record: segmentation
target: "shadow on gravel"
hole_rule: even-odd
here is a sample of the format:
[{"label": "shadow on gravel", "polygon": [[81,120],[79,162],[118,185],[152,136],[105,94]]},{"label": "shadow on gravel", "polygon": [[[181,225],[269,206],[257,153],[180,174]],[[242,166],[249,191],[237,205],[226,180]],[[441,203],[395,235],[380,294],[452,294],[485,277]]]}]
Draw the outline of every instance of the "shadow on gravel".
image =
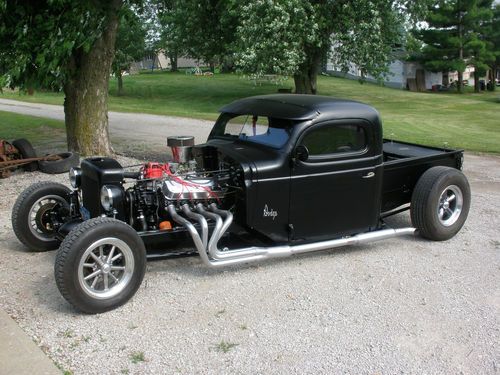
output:
[{"label": "shadow on gravel", "polygon": [[30,290],[31,290],[38,306],[42,306],[42,308],[58,314],[77,316],[87,316],[89,315],[78,311],[71,306],[61,295],[57,287],[54,276],[54,266],[57,250],[44,252],[45,256],[38,261],[45,263],[43,271],[36,274],[37,277],[31,280]]},{"label": "shadow on gravel", "polygon": [[[216,269],[205,266],[197,255],[187,258],[182,258],[171,260],[155,261],[154,265],[148,266],[148,273],[155,273],[160,274],[168,272],[176,275],[197,278],[204,278],[208,276],[217,275],[224,273],[235,273],[248,270],[273,268],[279,265],[289,262],[301,262],[327,256],[332,258],[339,257],[348,256],[359,253],[378,251],[384,251],[383,241],[380,242],[371,244],[356,245],[334,248],[328,250],[302,254],[299,254],[284,258],[275,258],[259,262],[229,266]],[[420,241],[419,237],[413,237],[408,236],[407,241]]]},{"label": "shadow on gravel", "polygon": [[[269,259],[261,262],[234,265],[216,269],[205,266],[197,254],[188,257],[184,257],[173,259],[160,259],[148,261],[148,272],[161,274],[167,272],[185,276],[201,278],[228,272],[232,273],[259,268],[263,268],[274,267],[285,262],[300,261],[307,259],[314,259],[318,257],[327,256],[336,257],[371,251],[384,250],[384,242],[392,240],[388,240],[378,241],[371,244],[366,244],[346,246],[335,248],[328,250],[309,253],[299,254],[290,257]],[[411,227],[411,220],[408,212],[406,212],[387,218],[386,223],[388,228],[398,228]],[[428,242],[426,240],[417,235],[411,236],[399,237],[410,243],[415,243]],[[189,250],[194,251],[194,247],[188,239],[182,245],[172,248],[172,250]],[[229,245],[229,248],[245,247],[241,245],[233,246]]]},{"label": "shadow on gravel", "polygon": [[[231,276],[238,273],[245,272],[252,272],[258,269],[270,270],[281,265],[294,262],[297,267],[303,267],[305,262],[312,261],[320,257],[331,257],[333,261],[337,257],[342,257],[369,252],[380,251],[384,251],[383,240],[377,243],[340,247],[329,250],[297,255],[286,258],[276,258],[260,262],[229,266],[223,268],[215,269],[206,267],[197,255],[179,258],[148,261],[146,276],[144,282],[147,282],[147,275],[156,274],[159,278],[163,274],[167,274],[194,279],[203,279],[223,274]],[[79,312],[66,302],[60,294],[55,283],[52,272],[46,277],[38,278],[32,282],[31,288],[39,304],[45,306],[48,310],[65,315],[79,316],[84,317],[90,315]],[[52,269],[56,252],[54,250],[53,257],[45,260],[49,262]],[[419,236],[415,238],[409,237],[405,240],[411,242],[420,242]]]},{"label": "shadow on gravel", "polygon": [[15,238],[13,237],[9,237],[2,243],[10,250],[8,251],[12,250],[16,252],[28,254],[33,252],[31,251],[24,245]]}]

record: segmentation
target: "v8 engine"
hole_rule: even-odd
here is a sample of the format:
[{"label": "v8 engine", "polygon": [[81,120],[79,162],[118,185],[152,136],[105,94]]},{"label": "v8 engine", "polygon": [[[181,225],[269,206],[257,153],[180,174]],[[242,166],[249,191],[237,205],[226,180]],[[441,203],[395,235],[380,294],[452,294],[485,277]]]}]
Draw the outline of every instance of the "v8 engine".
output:
[{"label": "v8 engine", "polygon": [[[221,156],[221,161],[217,163],[218,168],[213,170],[205,167],[203,154],[207,155],[207,151],[202,149],[193,150],[194,137],[169,137],[168,143],[172,149],[173,161],[168,163],[148,163],[142,166],[139,172],[125,173],[114,159],[98,158],[83,160],[81,170],[76,169],[74,181],[81,181],[82,186],[95,186],[95,189],[83,189],[83,199],[80,209],[90,217],[98,215],[116,218],[126,222],[138,231],[148,231],[172,228],[175,224],[168,210],[168,205],[174,205],[178,211],[186,204],[193,208],[200,204],[206,207],[215,204],[220,208],[229,208],[233,205],[236,194],[242,190],[241,174],[237,165],[220,155],[211,155],[210,159]],[[123,179],[129,177],[136,179],[133,184],[122,183]],[[94,204],[100,201],[100,205]]]}]

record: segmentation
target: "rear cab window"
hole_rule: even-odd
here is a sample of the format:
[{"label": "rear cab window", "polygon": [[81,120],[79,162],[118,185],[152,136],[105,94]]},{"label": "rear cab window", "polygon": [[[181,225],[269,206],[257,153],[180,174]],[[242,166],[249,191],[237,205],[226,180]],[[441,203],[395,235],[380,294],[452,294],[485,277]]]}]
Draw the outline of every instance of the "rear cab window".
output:
[{"label": "rear cab window", "polygon": [[209,138],[220,138],[237,139],[243,141],[261,144],[278,149],[284,146],[288,141],[290,137],[294,123],[290,120],[254,115],[236,115],[224,114],[217,122]]}]

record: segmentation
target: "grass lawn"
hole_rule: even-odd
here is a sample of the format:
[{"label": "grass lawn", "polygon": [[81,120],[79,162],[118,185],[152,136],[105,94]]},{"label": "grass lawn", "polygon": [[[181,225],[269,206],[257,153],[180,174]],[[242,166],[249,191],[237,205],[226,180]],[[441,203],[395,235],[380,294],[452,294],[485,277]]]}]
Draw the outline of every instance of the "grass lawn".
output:
[{"label": "grass lawn", "polygon": [[[380,111],[383,120],[385,137],[437,146],[461,148],[471,151],[500,153],[500,92],[469,93],[462,95],[454,93],[417,93],[387,88],[368,83],[360,84],[356,81],[346,79],[320,76],[318,80],[319,94],[356,100],[371,104]],[[218,74],[214,76],[196,76],[180,73],[158,72],[128,76],[124,77],[125,96],[116,96],[116,81],[111,79],[109,110],[128,112],[139,112],[199,118],[214,120],[217,116],[217,110],[222,106],[236,99],[253,95],[275,93],[278,87],[290,88],[294,85],[290,79],[280,85],[266,84],[257,86],[243,77],[232,74]],[[31,96],[5,91],[0,97],[53,104],[63,104],[63,94],[38,92]]]},{"label": "grass lawn", "polygon": [[49,153],[67,151],[65,126],[63,121],[43,118],[0,111],[0,139],[4,139],[10,142],[19,138],[27,138],[40,156]]},{"label": "grass lawn", "polygon": [[65,129],[63,121],[43,118],[1,111],[0,112],[0,138],[10,141],[20,138],[26,138],[33,142],[44,142],[52,140],[55,137],[65,137]]}]

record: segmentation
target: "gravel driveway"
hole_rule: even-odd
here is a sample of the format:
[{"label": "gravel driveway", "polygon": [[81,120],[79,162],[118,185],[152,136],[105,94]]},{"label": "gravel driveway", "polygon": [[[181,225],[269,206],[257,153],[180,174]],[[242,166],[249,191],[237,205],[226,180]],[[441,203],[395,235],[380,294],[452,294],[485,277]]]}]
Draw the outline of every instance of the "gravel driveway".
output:
[{"label": "gravel driveway", "polygon": [[[66,181],[65,175],[55,177],[34,172],[16,175],[0,182],[2,196],[0,204],[0,304],[60,367],[76,374],[175,374],[310,374],[314,373],[379,374],[411,373],[416,374],[499,374],[500,367],[500,158],[466,155],[466,172],[472,184],[473,196],[472,208],[466,225],[454,239],[442,243],[425,241],[419,238],[399,238],[373,244],[346,248],[248,266],[236,266],[220,270],[206,269],[197,257],[150,262],[143,284],[131,302],[113,312],[92,316],[82,315],[72,310],[58,292],[52,275],[55,252],[28,253],[13,235],[10,222],[10,211],[19,192],[33,182],[44,180]],[[404,213],[390,219],[393,226],[410,226],[408,213]],[[135,164],[134,160],[121,160],[125,164]]]}]

